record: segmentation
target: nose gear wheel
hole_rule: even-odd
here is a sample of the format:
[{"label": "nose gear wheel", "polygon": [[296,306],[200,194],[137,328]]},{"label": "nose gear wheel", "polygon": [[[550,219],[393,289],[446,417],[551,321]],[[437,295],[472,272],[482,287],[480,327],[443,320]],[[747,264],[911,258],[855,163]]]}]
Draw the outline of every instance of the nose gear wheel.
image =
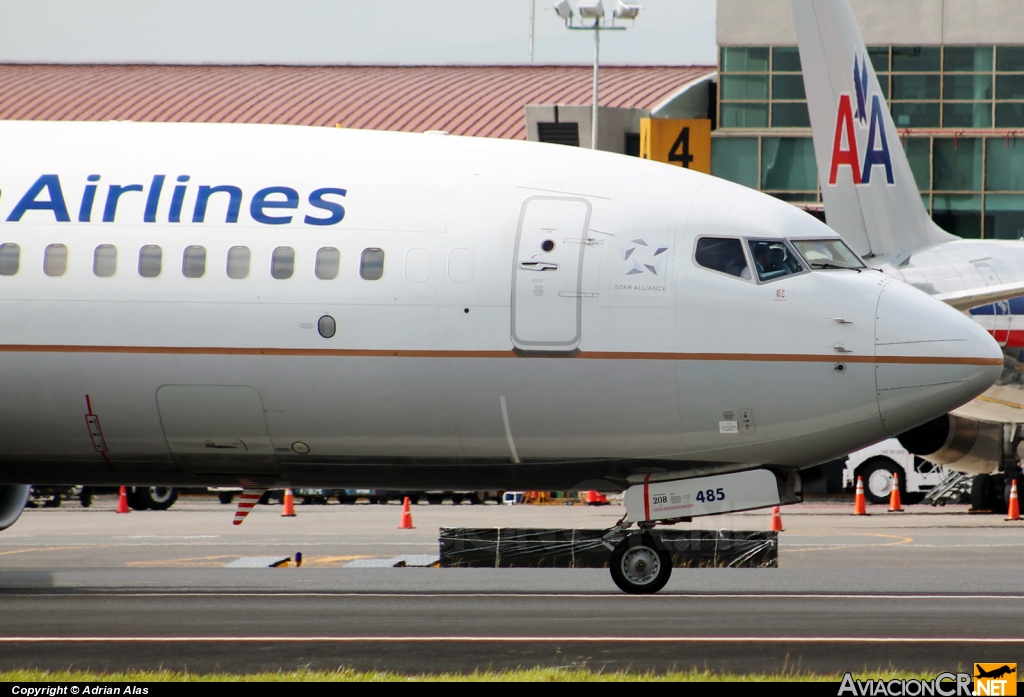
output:
[{"label": "nose gear wheel", "polygon": [[658,548],[652,536],[645,534],[635,534],[627,537],[618,544],[611,555],[610,569],[613,580],[620,589],[629,594],[650,594],[659,591],[667,582],[671,574],[672,566],[671,554]]}]

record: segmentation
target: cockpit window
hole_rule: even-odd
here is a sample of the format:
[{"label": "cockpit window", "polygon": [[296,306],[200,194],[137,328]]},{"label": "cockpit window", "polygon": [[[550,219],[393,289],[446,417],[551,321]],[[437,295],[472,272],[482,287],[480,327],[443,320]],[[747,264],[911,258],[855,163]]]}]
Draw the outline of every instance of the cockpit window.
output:
[{"label": "cockpit window", "polygon": [[825,240],[791,240],[792,244],[803,257],[812,269],[859,269],[866,268],[864,264],[857,256],[841,239],[827,239]]},{"label": "cockpit window", "polygon": [[711,270],[746,279],[751,278],[746,258],[744,254],[741,241],[734,238],[723,238],[703,237],[697,240],[695,255],[695,260],[698,265]]},{"label": "cockpit window", "polygon": [[752,239],[748,241],[759,280],[763,282],[804,271],[804,267],[795,254],[792,253],[783,240]]}]

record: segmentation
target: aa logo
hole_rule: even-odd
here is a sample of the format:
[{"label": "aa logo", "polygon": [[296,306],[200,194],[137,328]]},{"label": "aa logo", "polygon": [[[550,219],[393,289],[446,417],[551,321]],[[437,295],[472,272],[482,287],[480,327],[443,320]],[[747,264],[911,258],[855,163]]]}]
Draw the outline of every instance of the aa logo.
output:
[{"label": "aa logo", "polygon": [[975,663],[973,676],[975,684],[974,689],[974,695],[979,696],[997,695],[1001,696],[1017,694],[1017,663]]},{"label": "aa logo", "polygon": [[[870,185],[873,169],[877,165],[883,167],[887,184],[894,184],[893,169],[886,132],[883,104],[880,94],[869,94],[868,61],[866,55],[861,62],[855,55],[853,68],[854,86],[854,95],[846,93],[840,95],[836,116],[836,124],[828,184],[836,186],[839,167],[850,166],[854,185]],[[863,134],[863,127],[867,127],[867,139],[862,158],[858,144],[858,133]],[[856,100],[855,106],[851,101],[854,96]],[[870,102],[870,117],[868,106]]]}]

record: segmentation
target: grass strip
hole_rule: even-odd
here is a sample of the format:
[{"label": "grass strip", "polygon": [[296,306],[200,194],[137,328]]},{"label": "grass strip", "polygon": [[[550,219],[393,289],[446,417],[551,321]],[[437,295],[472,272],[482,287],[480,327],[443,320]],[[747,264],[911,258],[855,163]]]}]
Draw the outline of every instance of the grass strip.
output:
[{"label": "grass strip", "polygon": [[[446,673],[406,674],[382,671],[360,671],[344,668],[336,670],[300,670],[238,674],[226,672],[214,673],[197,673],[169,670],[145,671],[103,672],[73,670],[51,671],[29,669],[0,672],[0,682],[123,682],[128,683],[151,682],[480,682],[743,682],[840,682],[843,674],[819,674],[797,671],[757,674],[719,673],[707,670],[657,672],[653,671],[598,671],[576,667],[560,668],[538,667],[529,669],[476,671],[469,673]],[[935,674],[888,671],[854,673],[853,677],[860,680],[935,679]]]}]

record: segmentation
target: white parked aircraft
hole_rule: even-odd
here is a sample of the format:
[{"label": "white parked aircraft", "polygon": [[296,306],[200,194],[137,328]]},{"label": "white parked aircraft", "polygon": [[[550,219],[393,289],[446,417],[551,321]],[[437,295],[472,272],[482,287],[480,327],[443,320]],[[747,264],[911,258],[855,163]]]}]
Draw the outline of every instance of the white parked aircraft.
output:
[{"label": "white parked aircraft", "polygon": [[[1024,240],[963,240],[940,229],[928,216],[848,0],[791,0],[827,221],[869,263],[970,314],[1006,348],[1024,349],[1024,251]],[[1016,466],[1017,429],[1004,430],[1004,424],[1024,423],[1024,395],[1020,388],[1020,371],[1014,364],[999,384],[966,406],[902,436],[901,443],[911,452],[965,473],[980,474],[972,497],[977,508],[996,506],[988,473],[1002,465],[1009,470],[1003,480],[995,482],[999,499],[1007,500],[1013,478],[1024,491],[1024,478]]]},{"label": "white parked aircraft", "polygon": [[[444,136],[282,126],[0,122],[4,161],[0,168],[0,411],[0,527],[19,517],[27,483],[242,486],[251,491],[286,485],[446,489],[631,489],[629,520],[643,524],[800,501],[799,470],[932,421],[982,392],[999,376],[1003,357],[990,335],[959,312],[898,280],[867,269],[831,229],[790,205],[720,179],[634,158],[554,145]],[[639,593],[657,590],[668,579],[668,563],[643,535],[632,535],[614,557],[620,586]]]}]

